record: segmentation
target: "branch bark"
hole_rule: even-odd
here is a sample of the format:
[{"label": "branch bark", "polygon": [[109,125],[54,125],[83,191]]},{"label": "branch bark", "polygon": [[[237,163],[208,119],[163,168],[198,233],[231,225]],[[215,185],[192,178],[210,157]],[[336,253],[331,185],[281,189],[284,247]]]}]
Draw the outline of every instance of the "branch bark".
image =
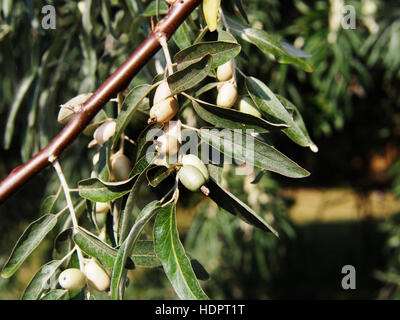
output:
[{"label": "branch bark", "polygon": [[201,0],[178,0],[171,8],[168,13],[155,27],[152,33],[112,75],[104,82],[82,106],[82,111],[74,116],[59,134],[42,150],[26,163],[14,169],[0,184],[0,205],[19,189],[35,175],[58,159],[62,153],[80,134],[106,103],[127,87],[132,79],[161,47],[157,34],[162,33],[168,40],[177,29],[196,7],[200,4]]}]

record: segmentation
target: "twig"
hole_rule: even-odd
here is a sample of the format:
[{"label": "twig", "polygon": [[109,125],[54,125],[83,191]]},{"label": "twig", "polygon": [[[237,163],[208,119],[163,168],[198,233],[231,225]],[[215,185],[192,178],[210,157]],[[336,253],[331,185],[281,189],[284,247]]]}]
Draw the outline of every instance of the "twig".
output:
[{"label": "twig", "polygon": [[[72,201],[69,187],[64,175],[60,164],[58,160],[55,160],[52,164],[59,178],[62,188],[63,188],[68,207],[70,214],[73,226],[73,231],[75,234],[78,230],[79,226],[76,216],[75,210]],[[79,261],[81,271],[83,271],[84,265],[84,260],[83,255],[80,249],[80,248],[77,247],[77,253]]]},{"label": "twig", "polygon": [[169,75],[173,74],[173,66],[171,58],[168,47],[167,39],[164,33],[158,32],[157,35],[158,38],[161,46],[163,50],[165,57]]}]

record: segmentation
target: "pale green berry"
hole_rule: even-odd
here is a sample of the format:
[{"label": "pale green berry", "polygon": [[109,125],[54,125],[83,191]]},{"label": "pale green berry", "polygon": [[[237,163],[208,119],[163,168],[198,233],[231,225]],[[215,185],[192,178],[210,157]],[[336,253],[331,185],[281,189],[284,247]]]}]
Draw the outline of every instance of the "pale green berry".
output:
[{"label": "pale green berry", "polygon": [[171,91],[168,84],[167,80],[163,80],[158,86],[155,93],[153,101],[153,105],[157,104],[162,101],[166,99],[171,96]]},{"label": "pale green berry", "polygon": [[220,81],[226,81],[232,78],[233,76],[233,70],[234,72],[233,64],[232,60],[231,60],[222,65],[217,68],[217,79]]},{"label": "pale green berry", "polygon": [[244,97],[246,98],[242,98],[239,102],[238,109],[239,111],[247,114],[252,115],[256,117],[261,117],[262,115],[249,97]]},{"label": "pale green berry", "polygon": [[151,123],[164,123],[169,121],[177,114],[179,107],[178,101],[175,98],[171,97],[161,101],[153,106],[150,110],[150,117],[148,122]]},{"label": "pale green berry", "polygon": [[191,191],[196,191],[200,189],[207,181],[202,172],[195,167],[190,165],[185,165],[187,166],[182,166],[178,173],[178,177],[180,181],[185,187]]},{"label": "pale green berry", "polygon": [[225,83],[219,90],[217,97],[217,105],[220,107],[226,108],[230,108],[235,104],[238,94],[236,85],[232,83]]},{"label": "pale green berry", "polygon": [[109,120],[100,125],[95,131],[93,135],[94,139],[98,142],[98,144],[102,145],[107,141],[114,135],[116,128],[116,121],[114,120]]},{"label": "pale green berry", "polygon": [[209,178],[209,174],[208,170],[206,166],[201,159],[196,156],[192,154],[188,154],[183,156],[181,162],[183,166],[191,165],[192,166],[196,167],[203,175],[206,180],[206,182]]},{"label": "pale green berry", "polygon": [[85,265],[84,271],[88,282],[91,287],[100,292],[106,291],[109,288],[110,284],[110,278],[108,274],[106,272],[96,261],[92,259]]},{"label": "pale green berry", "polygon": [[173,118],[176,114],[178,112],[179,106],[177,99],[171,96],[171,91],[168,84],[167,80],[164,80],[157,88],[154,96],[152,109],[150,109],[150,114],[149,123],[163,123],[167,122]]},{"label": "pale green berry", "polygon": [[64,289],[71,290],[81,290],[86,284],[86,277],[84,273],[82,273],[79,269],[73,268],[72,268],[64,270],[60,275],[59,278],[59,283]]},{"label": "pale green berry", "polygon": [[117,153],[111,157],[111,179],[115,181],[123,181],[128,179],[131,169],[131,165],[130,161],[128,157],[121,153]]}]

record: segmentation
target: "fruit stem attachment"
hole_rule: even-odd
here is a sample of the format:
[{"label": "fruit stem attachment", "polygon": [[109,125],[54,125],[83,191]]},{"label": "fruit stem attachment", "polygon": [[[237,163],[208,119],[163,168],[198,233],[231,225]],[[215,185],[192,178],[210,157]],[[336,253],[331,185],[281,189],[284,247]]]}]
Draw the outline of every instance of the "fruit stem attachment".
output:
[{"label": "fruit stem attachment", "polygon": [[164,33],[160,32],[159,32],[155,35],[157,35],[157,38],[161,46],[164,53],[168,70],[169,75],[173,74],[173,66],[170,54],[168,47],[167,39]]},{"label": "fruit stem attachment", "polygon": [[[70,193],[70,189],[64,175],[60,164],[58,160],[54,160],[52,164],[57,174],[64,192],[66,200],[70,214],[73,226],[73,232],[76,233],[79,227],[74,207],[72,201]],[[83,271],[84,265],[84,260],[82,252],[81,252],[80,248],[77,247],[77,253],[79,261],[79,263],[81,271]]]},{"label": "fruit stem attachment", "polygon": [[197,128],[193,127],[183,124],[181,124],[181,127],[184,128],[198,132],[199,132],[201,131]]},{"label": "fruit stem attachment", "polygon": [[210,192],[210,190],[204,185],[202,186],[201,186],[200,190],[205,196],[209,196]]},{"label": "fruit stem attachment", "polygon": [[176,175],[174,187],[160,200],[161,203],[167,198],[169,194],[173,191],[173,194],[170,200],[163,204],[162,207],[165,207],[169,205],[169,204],[173,202],[176,204],[179,198],[179,190],[178,186],[179,180],[178,175]]}]

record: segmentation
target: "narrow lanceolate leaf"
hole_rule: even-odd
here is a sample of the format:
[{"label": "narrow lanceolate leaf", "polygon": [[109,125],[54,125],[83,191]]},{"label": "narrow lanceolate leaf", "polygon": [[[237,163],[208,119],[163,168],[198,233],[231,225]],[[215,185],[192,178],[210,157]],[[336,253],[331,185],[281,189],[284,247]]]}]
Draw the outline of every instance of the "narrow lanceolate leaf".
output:
[{"label": "narrow lanceolate leaf", "polygon": [[[168,7],[165,1],[154,0],[154,1],[149,4],[142,14],[142,16],[146,17],[150,17],[160,15],[164,15],[168,13]],[[158,1],[158,5],[157,3]]]},{"label": "narrow lanceolate leaf", "polygon": [[208,76],[212,68],[213,63],[212,54],[207,54],[199,61],[190,65],[184,69],[181,70],[174,73],[167,78],[168,83],[173,95],[177,94],[190,89],[197,85]]},{"label": "narrow lanceolate leaf", "polygon": [[219,185],[218,183],[211,178],[206,185],[210,192],[209,197],[220,207],[249,224],[261,229],[265,231],[269,231],[273,233],[277,236],[279,236],[277,231],[252,210],[252,209],[239,199]]},{"label": "narrow lanceolate leaf", "polygon": [[115,148],[120,137],[122,133],[123,133],[130,122],[135,112],[144,100],[148,93],[150,92],[151,86],[146,84],[135,87],[131,90],[124,101],[122,109],[118,117],[116,126],[116,130],[113,139],[113,144],[112,148]]},{"label": "narrow lanceolate leaf", "polygon": [[162,266],[161,262],[156,255],[154,248],[154,244],[152,240],[139,240],[136,244],[131,255],[131,258],[136,266],[144,267],[149,268],[153,268]]},{"label": "narrow lanceolate leaf", "polygon": [[[130,256],[134,263],[136,267],[152,268],[161,267],[162,263],[157,256],[154,249],[154,242],[151,240],[139,240],[134,247],[133,252]],[[196,275],[197,279],[205,281],[209,279],[209,274],[198,260],[194,258],[189,255],[191,264]]]},{"label": "narrow lanceolate leaf", "polygon": [[34,276],[25,290],[22,297],[22,300],[38,300],[43,292],[50,289],[55,289],[58,282],[57,275],[57,269],[61,266],[62,262],[61,260],[53,260],[42,266],[39,270]]},{"label": "narrow lanceolate leaf", "polygon": [[196,277],[189,259],[186,254],[183,246],[180,241],[176,223],[176,209],[174,204],[171,204],[161,209],[157,215],[154,227],[154,242],[156,254],[161,261],[166,274],[174,289],[180,299],[194,300],[195,299],[209,299],[202,289]]},{"label": "narrow lanceolate leaf", "polygon": [[28,257],[37,247],[49,232],[53,229],[57,222],[57,216],[53,215],[45,215],[28,226],[14,248],[12,253],[4,267],[1,273],[1,277],[7,278],[11,277]]},{"label": "narrow lanceolate leaf", "polygon": [[268,56],[270,54],[274,56],[277,62],[285,64],[292,64],[296,65],[300,67],[307,72],[312,72],[311,66],[303,60],[296,56],[288,52],[282,45],[280,41],[270,34],[262,30],[250,28],[230,18],[227,18],[229,26],[231,27],[232,32],[236,33],[244,40],[258,47],[262,52]]},{"label": "narrow lanceolate leaf", "polygon": [[220,83],[218,82],[211,82],[206,84],[195,93],[195,96],[198,97],[207,92],[215,88],[217,88]]},{"label": "narrow lanceolate leaf", "polygon": [[156,155],[149,155],[147,154],[138,160],[131,172],[128,180],[117,182],[106,182],[96,178],[92,178],[83,180],[78,183],[79,195],[84,198],[96,202],[107,202],[115,200],[129,193],[136,180],[138,175],[147,169],[150,165],[155,156]]},{"label": "narrow lanceolate leaf", "polygon": [[284,97],[277,95],[277,97],[290,114],[293,119],[294,122],[296,127],[302,134],[303,140],[307,140],[308,146],[313,152],[317,152],[318,148],[311,139],[308,132],[303,119],[300,112],[299,111],[296,106],[287,99]]},{"label": "narrow lanceolate leaf", "polygon": [[312,57],[312,55],[284,41],[280,41],[281,44],[284,49],[290,54],[297,57],[302,58],[308,58]]},{"label": "narrow lanceolate leaf", "polygon": [[239,43],[238,42],[234,36],[229,32],[225,31],[221,29],[222,30],[218,30],[218,41],[230,42],[237,43]]},{"label": "narrow lanceolate leaf", "polygon": [[194,37],[193,32],[186,22],[185,22],[181,24],[181,25],[174,34],[173,37],[174,42],[176,43],[180,50],[181,50],[190,46],[192,42],[192,38]]},{"label": "narrow lanceolate leaf", "polygon": [[[246,77],[246,83],[247,89],[252,99],[258,108],[266,118],[270,117],[282,120],[289,127],[282,130],[289,138],[300,146],[307,147],[314,145],[309,136],[303,129],[300,122],[296,122],[293,116],[293,107],[296,108],[286,100],[279,99],[263,82],[253,77]],[[287,106],[287,108],[282,104],[282,100]],[[287,110],[291,110],[291,113]]]},{"label": "narrow lanceolate leaf", "polygon": [[37,72],[38,71],[34,70],[27,76],[22,80],[17,89],[16,95],[12,105],[11,106],[9,115],[7,121],[4,140],[4,148],[9,149],[13,135],[14,131],[15,120],[23,100],[25,96],[32,84],[36,76]]},{"label": "narrow lanceolate leaf", "polygon": [[[125,207],[120,214],[118,229],[119,231],[119,244],[122,244],[128,235],[129,232],[133,225],[133,221],[141,211],[138,206],[138,193],[146,178],[146,171],[150,166],[151,161],[148,162],[146,167],[143,167],[143,169],[139,175],[132,188],[129,193],[128,199],[127,199]],[[141,159],[145,159],[146,155],[141,158]]]},{"label": "narrow lanceolate leaf", "polygon": [[42,297],[41,296],[40,300],[69,300],[69,294],[68,290],[58,289],[54,289],[56,290],[52,290],[47,293]]},{"label": "narrow lanceolate leaf", "polygon": [[168,167],[162,166],[156,166],[158,167],[151,168],[146,171],[146,177],[149,185],[153,187],[156,187],[171,175],[177,169],[173,166]]},{"label": "narrow lanceolate leaf", "polygon": [[232,109],[224,108],[219,107],[215,105],[205,104],[200,104],[194,100],[192,100],[192,104],[194,109],[200,118],[209,123],[215,126],[223,128],[234,129],[243,129],[241,130],[249,129],[253,130],[258,133],[265,133],[271,130],[275,130],[279,127],[288,127],[283,123],[280,125],[271,123],[261,118]]},{"label": "narrow lanceolate leaf", "polygon": [[114,300],[121,298],[120,294],[121,290],[120,286],[123,273],[128,258],[132,253],[133,249],[135,246],[143,229],[160,207],[159,201],[154,201],[145,206],[137,218],[135,223],[129,233],[127,237],[119,249],[117,257],[114,264],[111,280],[111,295]]},{"label": "narrow lanceolate leaf", "polygon": [[53,211],[56,201],[57,201],[60,194],[59,192],[57,195],[51,195],[45,198],[41,204],[40,211],[40,215],[50,214],[54,212]]},{"label": "narrow lanceolate leaf", "polygon": [[115,250],[104,242],[95,236],[91,234],[82,228],[79,228],[77,232],[74,234],[73,239],[77,246],[84,252],[91,257],[95,258],[104,268],[112,268],[114,264],[115,260],[116,254]]},{"label": "narrow lanceolate leaf", "polygon": [[79,195],[84,198],[96,202],[108,202],[119,198],[123,196],[128,193],[131,187],[134,182],[134,178],[130,179],[126,183],[122,184],[118,183],[108,183],[100,180],[96,178],[91,178],[89,179],[83,180],[78,183],[79,191]]},{"label": "narrow lanceolate leaf", "polygon": [[204,129],[204,128],[199,131],[200,138],[206,143],[228,156],[237,160],[245,162],[249,165],[253,165],[260,168],[294,178],[300,178],[308,176],[309,172],[298,165],[273,147],[257,139],[250,135],[244,133],[240,130],[233,130],[225,129],[221,130],[217,129]]},{"label": "narrow lanceolate leaf", "polygon": [[187,66],[197,62],[207,54],[211,54],[213,58],[212,69],[216,68],[221,65],[233,59],[239,54],[241,50],[241,46],[236,43],[220,41],[212,41],[210,42],[206,42],[198,43],[183,50],[177,53],[174,58],[175,62],[178,63],[178,69],[180,70],[186,68]]}]

